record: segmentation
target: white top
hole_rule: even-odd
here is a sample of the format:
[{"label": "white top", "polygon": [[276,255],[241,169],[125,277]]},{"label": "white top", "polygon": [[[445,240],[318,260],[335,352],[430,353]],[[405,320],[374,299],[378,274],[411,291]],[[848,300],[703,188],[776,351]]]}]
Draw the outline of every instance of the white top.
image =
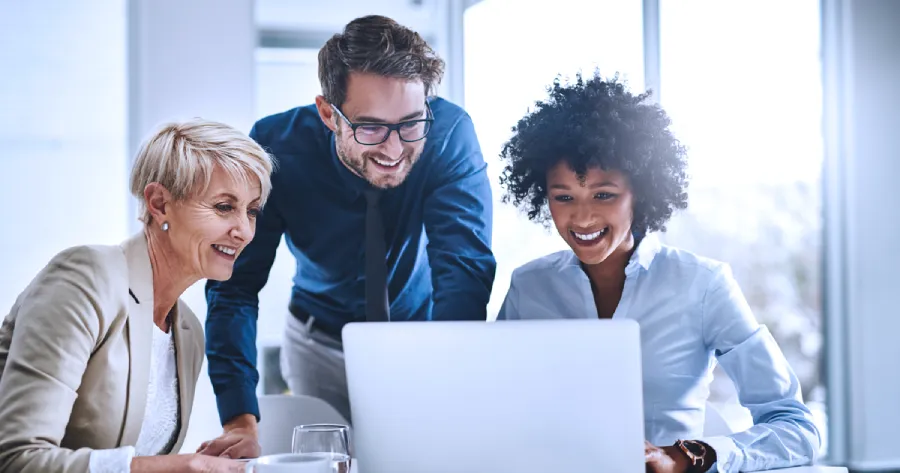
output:
[{"label": "white top", "polygon": [[168,453],[176,439],[179,425],[179,399],[175,348],[171,330],[167,333],[154,328],[148,391],[144,418],[136,445],[104,450],[91,451],[89,473],[130,473],[131,460],[135,456],[149,456]]}]

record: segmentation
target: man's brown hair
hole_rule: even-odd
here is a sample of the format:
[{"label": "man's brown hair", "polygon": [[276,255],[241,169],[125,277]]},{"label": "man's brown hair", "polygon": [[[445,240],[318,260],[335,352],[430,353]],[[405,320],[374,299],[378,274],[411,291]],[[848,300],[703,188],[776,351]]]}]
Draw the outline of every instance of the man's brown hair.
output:
[{"label": "man's brown hair", "polygon": [[318,73],[323,95],[330,104],[340,107],[346,99],[347,83],[351,72],[376,74],[382,76],[410,80],[421,80],[425,87],[426,96],[431,95],[443,76],[444,62],[418,33],[385,16],[371,15],[355,19],[346,25],[343,32],[335,35],[325,43],[318,53]]}]

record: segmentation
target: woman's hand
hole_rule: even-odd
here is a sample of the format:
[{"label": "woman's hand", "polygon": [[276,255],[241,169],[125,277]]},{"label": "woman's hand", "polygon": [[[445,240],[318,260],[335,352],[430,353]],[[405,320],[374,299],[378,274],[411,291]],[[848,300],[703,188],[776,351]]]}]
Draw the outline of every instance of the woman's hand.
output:
[{"label": "woman's hand", "polygon": [[193,454],[189,462],[189,469],[190,473],[244,473],[246,464],[242,462],[225,458],[203,455]]},{"label": "woman's hand", "polygon": [[198,449],[197,453],[205,455],[236,459],[245,458],[256,458],[262,453],[258,440],[258,433],[256,419],[253,415],[243,415],[227,423],[224,427],[224,433],[214,440],[203,442]]},{"label": "woman's hand", "polygon": [[672,446],[659,448],[645,441],[645,461],[647,473],[686,473],[691,464],[686,454],[676,447]]},{"label": "woman's hand", "polygon": [[132,459],[130,471],[132,473],[244,473],[246,463],[235,460],[202,455],[194,454],[161,455],[153,456],[137,456]]}]

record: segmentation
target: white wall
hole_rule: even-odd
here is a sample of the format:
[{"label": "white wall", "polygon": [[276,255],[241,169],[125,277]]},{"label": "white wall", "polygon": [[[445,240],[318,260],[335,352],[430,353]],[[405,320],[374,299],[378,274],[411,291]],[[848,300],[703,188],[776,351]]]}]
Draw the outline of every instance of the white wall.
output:
[{"label": "white wall", "polygon": [[87,243],[115,244],[127,237],[126,101],[125,0],[48,0],[34,1],[0,0],[0,177],[0,200],[4,209],[0,218],[0,316],[5,316],[18,294],[53,255],[68,247]]},{"label": "white wall", "polygon": [[333,0],[326,2],[311,0],[257,0],[256,21],[260,28],[268,29],[306,31],[323,31],[335,33],[341,30],[345,24],[354,18],[368,14],[378,14],[390,17],[402,24],[415,30],[424,35],[428,35],[432,33],[444,0],[422,0],[420,6],[409,0],[380,0],[376,2],[359,0]]},{"label": "white wall", "polygon": [[832,412],[835,423],[832,427],[834,443],[840,441],[842,457],[854,469],[869,471],[900,467],[900,433],[900,377],[897,372],[900,349],[896,334],[900,333],[900,312],[897,308],[898,269],[900,260],[896,244],[900,226],[900,199],[897,194],[897,180],[900,175],[900,134],[895,130],[900,122],[900,56],[896,47],[900,44],[900,2],[884,1],[828,0],[823,3],[825,13],[826,128],[828,165],[826,169],[829,197],[826,208],[828,249],[827,298],[830,326],[827,340],[831,367]]},{"label": "white wall", "polygon": [[253,22],[254,0],[131,0],[129,4],[128,38],[129,42],[129,144],[132,151],[153,127],[164,121],[182,118],[201,117],[224,122],[247,131],[253,122],[254,56],[257,35]]},{"label": "white wall", "polygon": [[298,32],[307,37],[327,37],[341,31],[346,23],[358,17],[370,14],[377,14],[387,16],[420,33],[446,62],[445,76],[438,88],[439,95],[461,104],[463,100],[462,16],[466,6],[477,2],[462,0],[381,0],[377,1],[363,0],[333,0],[326,2],[315,0],[256,0],[256,24],[261,30]]}]

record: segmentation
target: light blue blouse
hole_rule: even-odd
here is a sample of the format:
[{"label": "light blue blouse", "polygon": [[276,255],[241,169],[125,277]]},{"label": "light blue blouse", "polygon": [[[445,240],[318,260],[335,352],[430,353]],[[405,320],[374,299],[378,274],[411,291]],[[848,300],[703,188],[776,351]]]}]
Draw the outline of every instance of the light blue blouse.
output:
[{"label": "light blue blouse", "polygon": [[[810,464],[815,461],[821,445],[821,438],[810,411],[803,403],[799,381],[767,328],[757,322],[727,265],[661,244],[655,235],[649,234],[640,242],[627,267],[623,293],[613,319],[633,319],[639,323],[641,331],[645,425],[646,439],[655,445],[671,445],[678,439],[694,439],[704,441],[715,449],[718,461],[713,470],[725,473],[762,470]],[[589,280],[574,253],[568,250],[549,255],[526,264],[514,271],[510,288],[497,320],[588,318],[598,317]],[[741,404],[750,410],[755,425],[749,429],[729,436],[703,437],[705,406],[714,367],[718,361],[736,385]]]}]

